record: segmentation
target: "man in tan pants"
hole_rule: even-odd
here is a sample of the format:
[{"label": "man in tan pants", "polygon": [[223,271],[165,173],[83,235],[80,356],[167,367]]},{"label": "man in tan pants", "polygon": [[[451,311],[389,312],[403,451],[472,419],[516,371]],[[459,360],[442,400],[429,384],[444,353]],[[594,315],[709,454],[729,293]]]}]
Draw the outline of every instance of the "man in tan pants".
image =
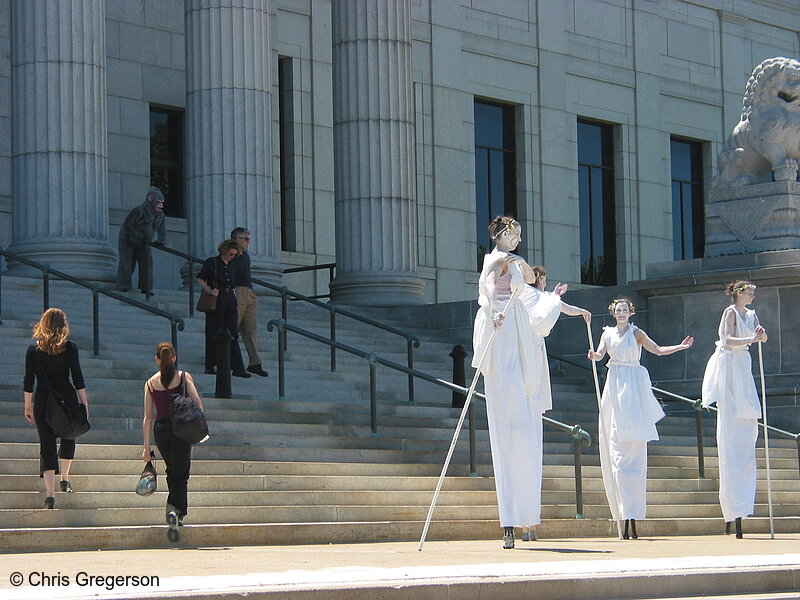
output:
[{"label": "man in tan pants", "polygon": [[248,372],[264,377],[269,375],[262,367],[262,362],[257,350],[256,336],[257,330],[258,301],[252,287],[250,259],[248,252],[250,241],[250,232],[244,228],[238,227],[231,232],[231,238],[238,243],[241,251],[234,259],[236,278],[235,294],[237,299],[239,334],[245,346],[249,359]]}]

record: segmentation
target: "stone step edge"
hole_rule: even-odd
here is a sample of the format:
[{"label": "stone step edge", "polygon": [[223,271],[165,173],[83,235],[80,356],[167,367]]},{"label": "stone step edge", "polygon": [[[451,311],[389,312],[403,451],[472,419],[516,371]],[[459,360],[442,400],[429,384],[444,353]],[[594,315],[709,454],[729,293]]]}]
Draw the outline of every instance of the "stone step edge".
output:
[{"label": "stone step edge", "polygon": [[[171,543],[166,538],[167,525],[0,529],[0,555],[9,553],[158,548],[186,548],[230,546],[293,545],[339,543],[419,541],[424,521],[351,521],[347,522],[316,522],[188,525],[183,528],[179,545]],[[571,519],[544,519],[536,529],[540,540],[559,538],[606,537],[612,539],[617,537],[616,525],[608,518]],[[723,529],[722,519],[694,518],[648,519],[637,523],[640,538],[676,535],[707,535],[719,532]],[[495,520],[433,520],[427,537],[429,541],[442,540],[501,539],[500,524]],[[776,517],[774,521],[776,534],[797,532],[800,517]],[[744,521],[745,538],[750,532],[769,533],[768,517],[752,517]],[[668,533],[677,529],[680,533]]]}]

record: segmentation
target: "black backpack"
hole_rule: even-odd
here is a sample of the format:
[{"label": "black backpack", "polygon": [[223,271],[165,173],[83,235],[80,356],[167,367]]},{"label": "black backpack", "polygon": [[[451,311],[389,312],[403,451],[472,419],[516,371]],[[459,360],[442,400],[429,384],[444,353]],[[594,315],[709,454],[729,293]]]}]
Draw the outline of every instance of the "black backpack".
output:
[{"label": "black backpack", "polygon": [[203,411],[198,408],[190,397],[186,394],[185,377],[185,372],[181,372],[181,392],[172,394],[170,405],[170,421],[174,435],[180,439],[193,444],[201,443],[207,440],[209,436],[207,422]]}]

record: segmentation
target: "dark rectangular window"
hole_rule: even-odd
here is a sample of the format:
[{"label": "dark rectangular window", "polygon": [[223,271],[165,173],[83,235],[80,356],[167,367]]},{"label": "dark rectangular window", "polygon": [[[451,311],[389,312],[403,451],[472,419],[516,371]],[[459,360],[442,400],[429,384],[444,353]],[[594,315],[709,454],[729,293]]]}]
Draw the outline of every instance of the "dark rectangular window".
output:
[{"label": "dark rectangular window", "polygon": [[476,218],[478,271],[482,268],[483,256],[492,249],[488,231],[488,225],[491,219],[498,215],[508,215],[516,217],[516,172],[515,127],[514,107],[485,101],[475,100],[474,106],[475,160],[476,190]]},{"label": "dark rectangular window", "polygon": [[585,284],[598,285],[615,285],[617,281],[616,266],[614,182],[613,126],[579,120],[577,126],[580,231],[581,271],[581,282]]},{"label": "dark rectangular window", "polygon": [[150,185],[157,187],[161,190],[165,198],[164,212],[167,216],[185,218],[186,214],[184,195],[184,175],[183,156],[184,152],[183,119],[183,111],[150,106]]},{"label": "dark rectangular window", "polygon": [[292,58],[286,57],[280,57],[278,61],[278,70],[279,136],[280,170],[279,174],[281,227],[281,248],[285,251],[294,251],[298,250],[297,237],[297,220],[295,178],[294,123],[293,82],[293,65]]},{"label": "dark rectangular window", "polygon": [[704,200],[702,143],[680,140],[671,138],[672,225],[673,237],[673,259],[678,260],[704,257]]}]

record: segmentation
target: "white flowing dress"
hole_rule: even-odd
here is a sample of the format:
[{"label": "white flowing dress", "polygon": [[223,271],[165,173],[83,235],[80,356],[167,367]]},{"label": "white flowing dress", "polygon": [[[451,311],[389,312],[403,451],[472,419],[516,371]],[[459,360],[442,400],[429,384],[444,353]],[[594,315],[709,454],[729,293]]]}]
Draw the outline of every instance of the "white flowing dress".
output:
[{"label": "white flowing dress", "polygon": [[707,364],[703,380],[702,393],[703,406],[707,407],[716,403],[718,409],[716,430],[719,464],[719,499],[725,521],[730,521],[753,514],[756,488],[756,466],[755,445],[758,434],[757,419],[761,416],[760,405],[752,372],[752,364],[748,345],[728,346],[724,343],[724,323],[729,311],[733,311],[736,316],[734,338],[755,336],[756,312],[748,309],[743,318],[732,304],[723,313],[719,328],[719,340],[716,344],[716,349]]},{"label": "white flowing dress", "polygon": [[610,509],[614,520],[642,519],[646,517],[647,443],[658,438],[656,422],[665,416],[663,410],[652,392],[649,372],[640,364],[641,348],[635,337],[636,326],[630,323],[627,330],[621,336],[616,326],[605,327],[602,336],[609,354],[608,373],[601,399],[602,414],[600,419],[599,440],[602,474]]},{"label": "white flowing dress", "polygon": [[[541,519],[542,433],[542,413],[552,407],[549,373],[544,338],[551,330],[560,313],[561,301],[559,296],[529,286],[520,280],[521,274],[511,269],[496,280],[496,308],[502,312],[510,298],[513,276],[515,290],[518,286],[522,291],[509,308],[502,326],[498,330],[481,370],[484,378],[491,451],[501,527],[538,525]],[[485,279],[481,276],[479,309],[475,319],[473,341],[474,355],[472,366],[476,368],[494,328],[491,319],[491,310],[486,292]],[[485,257],[485,261],[500,259],[509,255],[496,250]]]}]

